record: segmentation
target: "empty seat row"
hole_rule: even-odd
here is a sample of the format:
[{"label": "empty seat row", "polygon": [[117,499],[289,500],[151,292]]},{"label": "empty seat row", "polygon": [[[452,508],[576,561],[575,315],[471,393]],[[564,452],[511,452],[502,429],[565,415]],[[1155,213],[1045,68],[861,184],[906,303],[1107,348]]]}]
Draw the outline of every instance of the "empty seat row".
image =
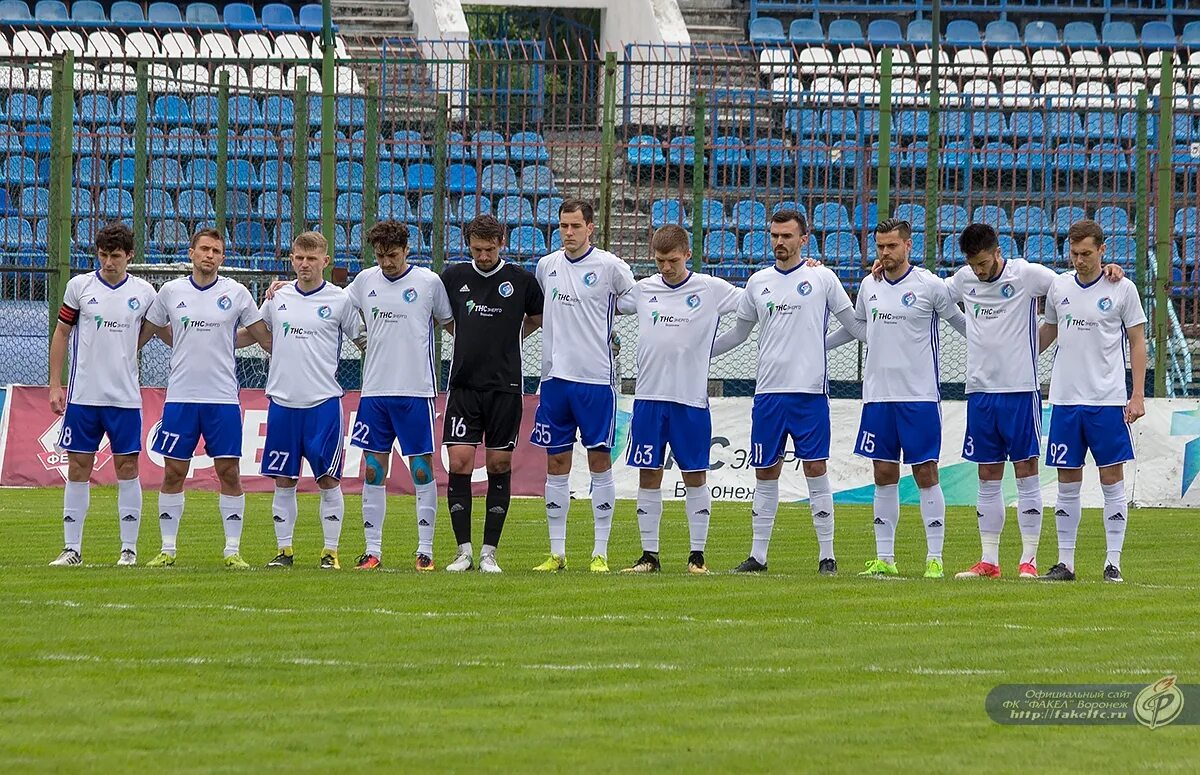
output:
[{"label": "empty seat row", "polygon": [[246,3],[228,3],[220,12],[214,4],[199,2],[189,3],[185,6],[166,2],[151,2],[144,12],[141,3],[122,0],[113,3],[107,13],[102,4],[93,0],[72,0],[69,11],[67,5],[59,0],[38,0],[32,7],[23,0],[1,0],[0,5],[0,23],[37,22],[47,24],[62,24],[77,23],[82,25],[101,24],[164,25],[168,26],[185,24],[206,25],[222,24],[241,27],[260,27],[268,29],[285,29],[298,26],[320,30],[322,23],[322,9],[320,4],[308,4],[301,7],[298,16],[290,5],[271,3],[262,6],[261,19],[253,5]]}]

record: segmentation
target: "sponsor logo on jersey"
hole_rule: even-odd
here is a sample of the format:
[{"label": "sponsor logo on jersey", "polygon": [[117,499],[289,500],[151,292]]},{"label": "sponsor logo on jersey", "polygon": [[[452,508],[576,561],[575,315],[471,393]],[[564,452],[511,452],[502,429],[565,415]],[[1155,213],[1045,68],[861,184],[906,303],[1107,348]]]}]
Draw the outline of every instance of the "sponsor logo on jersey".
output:
[{"label": "sponsor logo on jersey", "polygon": [[1015,287],[1010,283],[1004,283],[1001,288],[1001,295],[1005,298],[1012,298],[1015,293]]},{"label": "sponsor logo on jersey", "polygon": [[469,293],[470,291],[468,285],[464,284],[459,290],[460,293]]},{"label": "sponsor logo on jersey", "polygon": [[1003,308],[989,307],[975,302],[972,306],[973,317],[977,319],[982,318],[986,320],[991,320],[999,318],[1003,313]]},{"label": "sponsor logo on jersey", "polygon": [[192,318],[187,316],[182,316],[180,321],[185,330],[210,330],[220,327],[221,323]]},{"label": "sponsor logo on jersey", "polygon": [[915,293],[911,291],[904,294],[901,298],[902,305],[906,307],[910,307],[917,302],[917,297]]},{"label": "sponsor logo on jersey", "polygon": [[976,296],[976,289],[972,288],[967,295],[972,296]]},{"label": "sponsor logo on jersey", "polygon": [[321,305],[323,306],[319,307],[317,313],[319,318],[323,319],[327,319],[332,315],[332,310],[330,306],[326,305]]},{"label": "sponsor logo on jersey", "polygon": [[661,314],[656,311],[652,311],[651,314],[652,325],[655,326],[662,324],[668,327],[676,327],[685,325],[691,322],[691,318],[687,317]]},{"label": "sponsor logo on jersey", "polygon": [[906,320],[908,316],[901,314],[882,311],[875,307],[872,307],[870,312],[872,321],[877,321],[887,323],[893,323]]},{"label": "sponsor logo on jersey", "polygon": [[698,309],[702,303],[701,297],[697,294],[687,296],[686,303],[689,309]]},{"label": "sponsor logo on jersey", "polygon": [[760,294],[761,295],[769,295],[772,293],[771,292],[770,288],[764,288]]},{"label": "sponsor logo on jersey", "polygon": [[139,309],[141,305],[140,300],[136,297],[130,297],[127,301],[127,305],[130,310],[135,311]]},{"label": "sponsor logo on jersey", "polygon": [[576,304],[580,301],[579,297],[560,292],[555,286],[551,293],[551,300],[570,306]]},{"label": "sponsor logo on jersey", "polygon": [[1070,304],[1069,298],[1064,297],[1062,301],[1061,301],[1059,305],[1062,306],[1066,306]]},{"label": "sponsor logo on jersey", "polygon": [[656,295],[650,298],[648,303],[658,303],[658,300]]},{"label": "sponsor logo on jersey", "polygon": [[1100,325],[1099,321],[1091,320],[1067,314],[1062,320],[1062,323],[1067,329],[1074,328],[1086,331],[1090,331],[1098,329]]},{"label": "sponsor logo on jersey", "polygon": [[409,287],[404,290],[402,297],[405,302],[410,304],[416,301],[418,297],[418,294],[415,288]]},{"label": "sponsor logo on jersey", "polygon": [[222,295],[217,301],[217,305],[219,309],[224,310],[228,310],[232,307],[232,302],[228,295]]},{"label": "sponsor logo on jersey", "polygon": [[376,306],[371,308],[371,316],[373,320],[385,321],[397,321],[401,319],[407,319],[407,314],[400,312],[385,310]]},{"label": "sponsor logo on jersey", "polygon": [[285,339],[290,336],[299,339],[306,339],[310,337],[313,332],[307,329],[293,325],[285,321],[281,325]]},{"label": "sponsor logo on jersey", "polygon": [[504,309],[497,307],[493,307],[478,303],[472,300],[467,300],[465,304],[468,314],[477,313],[483,317],[491,317],[502,313]]},{"label": "sponsor logo on jersey", "polygon": [[589,272],[584,276],[583,281],[584,285],[588,287],[592,287],[596,285],[598,281],[598,275],[594,272]]},{"label": "sponsor logo on jersey", "polygon": [[557,275],[557,270],[553,270],[549,273],[548,277],[556,277]]},{"label": "sponsor logo on jersey", "polygon": [[1108,312],[1113,306],[1113,300],[1109,297],[1103,297],[1097,301],[1097,308],[1102,312]]},{"label": "sponsor logo on jersey", "polygon": [[803,305],[783,303],[777,304],[768,300],[765,305],[768,312],[769,317],[777,314],[782,315],[788,315],[801,309]]},{"label": "sponsor logo on jersey", "polygon": [[800,295],[805,296],[810,295],[813,289],[811,283],[806,280],[797,285],[797,291]]},{"label": "sponsor logo on jersey", "polygon": [[511,282],[506,281],[500,285],[498,290],[500,295],[505,298],[511,297],[514,292],[514,287]]},{"label": "sponsor logo on jersey", "polygon": [[122,332],[130,330],[133,326],[127,322],[106,320],[100,315],[95,315],[94,320],[97,330],[103,329],[107,331]]},{"label": "sponsor logo on jersey", "polygon": [[876,294],[872,294],[868,300],[869,302],[873,302],[877,300],[877,296]]}]

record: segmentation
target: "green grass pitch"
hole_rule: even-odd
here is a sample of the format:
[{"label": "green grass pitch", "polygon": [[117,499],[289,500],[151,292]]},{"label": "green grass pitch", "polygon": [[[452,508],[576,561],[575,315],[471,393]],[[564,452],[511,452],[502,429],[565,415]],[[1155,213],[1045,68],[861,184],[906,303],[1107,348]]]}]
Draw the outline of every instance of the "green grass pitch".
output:
[{"label": "green grass pitch", "polygon": [[[478,772],[793,771],[1000,772],[1194,772],[1200,753],[1198,727],[1001,727],[987,719],[983,698],[998,683],[1148,683],[1170,672],[1194,684],[1200,662],[1196,513],[1160,510],[1132,512],[1121,586],[1102,584],[1103,532],[1097,512],[1085,512],[1077,563],[1082,580],[1073,585],[921,579],[925,541],[915,510],[904,508],[898,539],[903,580],[881,581],[854,577],[874,548],[868,509],[843,507],[837,512],[840,578],[819,578],[808,508],[785,505],[777,525],[767,577],[691,577],[684,572],[687,543],[681,504],[668,504],[664,521],[664,573],[656,577],[592,576],[586,570],[591,544],[590,503],[576,500],[569,516],[569,572],[547,577],[527,571],[545,555],[546,529],[538,500],[515,501],[499,556],[505,575],[416,573],[410,564],[415,535],[411,498],[390,501],[384,559],[389,572],[363,573],[349,569],[362,546],[357,498],[348,497],[340,573],[315,568],[320,542],[314,496],[302,496],[295,570],[270,572],[261,566],[275,554],[268,495],[250,495],[242,555],[256,567],[240,574],[220,568],[221,540],[213,494],[189,493],[175,569],[113,568],[118,550],[114,489],[94,489],[81,568],[45,568],[61,548],[61,490],[5,491],[0,496],[0,524],[6,552],[0,571],[0,771],[174,772],[416,770]],[[717,503],[709,543],[709,567],[725,571],[745,557],[749,543],[748,507]],[[946,566],[950,575],[978,559],[974,513],[954,508],[948,518]],[[632,563],[639,553],[632,503],[619,505],[610,559],[614,568]],[[1015,576],[1019,540],[1011,513],[1001,550],[1004,571]],[[436,559],[440,568],[453,557],[453,540],[442,502]],[[158,551],[157,525],[147,518],[139,545],[142,563]],[[1052,517],[1043,533],[1042,569],[1055,560]],[[482,500],[476,499],[476,546],[481,532]]]}]

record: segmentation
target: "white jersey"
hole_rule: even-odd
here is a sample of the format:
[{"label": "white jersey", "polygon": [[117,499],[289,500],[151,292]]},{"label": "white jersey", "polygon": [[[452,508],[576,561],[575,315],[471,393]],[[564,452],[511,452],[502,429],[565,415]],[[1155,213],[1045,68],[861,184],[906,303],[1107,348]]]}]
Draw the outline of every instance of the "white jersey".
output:
[{"label": "white jersey", "polygon": [[69,340],[70,362],[67,401],[74,404],[128,408],[140,408],[142,404],[139,386],[138,357],[138,341],[143,320],[156,297],[156,292],[147,281],[128,275],[119,285],[111,286],[97,272],[71,277],[65,289],[63,304],[67,309],[60,312],[59,319],[73,324]]},{"label": "white jersey", "polygon": [[198,287],[190,275],[164,283],[146,318],[154,325],[171,328],[173,340],[166,402],[238,404],[238,383],[236,374],[235,343],[238,329],[261,321],[261,314],[249,291],[235,280],[220,276],[204,288]]},{"label": "white jersey", "polygon": [[280,288],[273,298],[265,302],[261,309],[263,319],[272,333],[272,350],[265,392],[274,402],[290,408],[308,408],[344,394],[336,378],[343,339],[352,339],[358,334],[360,319],[358,311],[351,305],[346,291],[325,281],[319,288],[307,293],[300,291],[295,283]]},{"label": "white jersey", "polygon": [[845,290],[833,271],[826,267],[808,267],[803,263],[785,272],[773,266],[756,272],[749,278],[737,311],[738,318],[759,324],[757,379],[756,393],[826,393],[828,389],[826,352],[824,343],[829,317],[850,308],[852,304]]},{"label": "white jersey", "polygon": [[1046,298],[1045,322],[1058,327],[1057,348],[1054,358],[1049,398],[1051,405],[1123,406],[1127,403],[1125,346],[1127,329],[1146,323],[1146,318],[1136,287],[1127,277],[1113,284],[1101,276],[1086,286],[1079,284],[1075,271],[1058,276]]},{"label": "white jersey", "polygon": [[1037,299],[1046,295],[1058,275],[1049,268],[1020,259],[1006,259],[997,277],[987,281],[979,280],[969,266],[961,268],[945,282],[953,302],[963,302],[966,319],[967,353],[966,392],[1002,393],[1035,391],[1039,389],[1037,374]]},{"label": "white jersey", "polygon": [[627,293],[635,285],[633,275],[628,263],[611,253],[592,246],[580,259],[571,259],[561,250],[542,257],[537,265],[535,274],[545,296],[542,329],[542,379],[557,378],[581,383],[611,385],[615,376],[610,341],[617,298]]},{"label": "white jersey", "polygon": [[862,281],[857,299],[856,316],[867,324],[867,348],[863,393],[865,402],[924,402],[940,400],[939,377],[939,317],[950,315],[955,309],[944,281],[922,268],[913,265],[904,277],[894,282],[885,279],[875,280],[870,274]]},{"label": "white jersey", "polygon": [[435,322],[442,325],[452,319],[452,313],[445,289],[438,275],[426,268],[411,265],[397,278],[388,278],[378,266],[365,269],[358,274],[347,290],[351,303],[366,322],[367,344],[364,359],[362,396],[384,396],[434,397],[436,393],[435,344]]},{"label": "white jersey", "polygon": [[637,375],[635,398],[668,401],[694,407],[708,407],[708,370],[720,315],[736,312],[743,292],[724,280],[703,274],[692,273],[678,286],[669,286],[659,274],[638,281],[631,292],[619,301],[621,312],[636,312],[638,319]]}]

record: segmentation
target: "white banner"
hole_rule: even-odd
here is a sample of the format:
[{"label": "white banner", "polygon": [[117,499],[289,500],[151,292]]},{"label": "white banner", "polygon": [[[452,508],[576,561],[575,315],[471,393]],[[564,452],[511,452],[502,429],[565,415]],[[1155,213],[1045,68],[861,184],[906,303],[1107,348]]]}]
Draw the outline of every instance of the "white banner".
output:
[{"label": "white banner", "polygon": [[[1174,507],[1200,506],[1200,486],[1192,486],[1200,469],[1200,401],[1179,399],[1154,399],[1147,401],[1147,415],[1133,426],[1138,463],[1125,468],[1127,494],[1137,506]],[[713,434],[708,485],[715,500],[751,501],[756,481],[753,469],[747,465],[752,398],[713,398],[712,403]],[[832,441],[828,470],[837,503],[871,503],[873,495],[872,462],[853,454],[863,402],[856,400],[831,400]],[[977,491],[977,467],[961,457],[967,403],[958,401],[942,403],[943,433],[940,478],[948,505],[975,506]],[[617,453],[613,455],[618,498],[636,498],[639,471],[624,464],[624,453],[633,400],[630,396],[618,397]],[[792,502],[807,498],[807,490],[801,465],[792,455],[789,444],[780,485],[781,498]],[[1103,506],[1097,471],[1089,455],[1081,501],[1085,507],[1096,508]],[[590,486],[585,453],[577,448],[570,481],[577,497],[586,498]],[[663,482],[664,497],[683,498],[684,488],[680,471],[669,456]],[[1056,471],[1041,465],[1040,474],[1046,505],[1052,507],[1056,496]],[[903,504],[918,504],[917,488],[908,468],[903,467],[900,491]],[[1007,504],[1016,503],[1015,479],[1009,466],[1003,486]],[[1043,405],[1043,456],[1051,407]]]}]

